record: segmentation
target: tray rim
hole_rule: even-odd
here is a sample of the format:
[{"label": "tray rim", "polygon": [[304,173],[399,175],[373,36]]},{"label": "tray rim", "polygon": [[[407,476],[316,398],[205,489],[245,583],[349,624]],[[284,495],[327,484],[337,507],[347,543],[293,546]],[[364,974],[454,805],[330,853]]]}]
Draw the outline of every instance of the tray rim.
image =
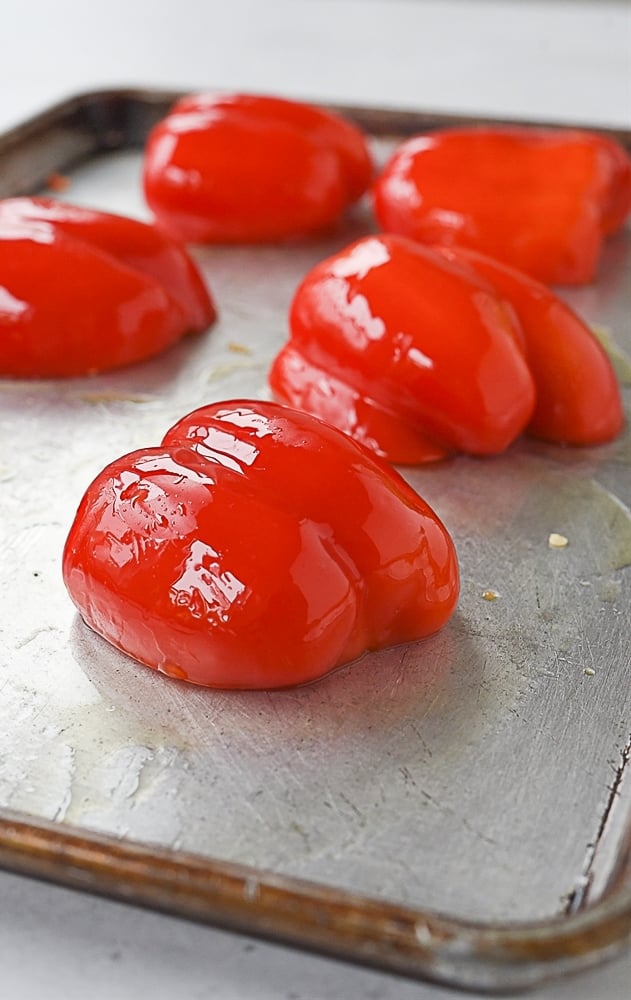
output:
[{"label": "tray rim", "polygon": [[533,988],[546,980],[592,967],[621,953],[631,937],[631,886],[624,884],[597,902],[570,915],[508,924],[464,920],[241,864],[78,829],[69,825],[30,818],[22,813],[0,809],[0,869],[126,903],[394,973],[443,985],[492,993]]},{"label": "tray rim", "polygon": [[[499,923],[465,920],[231,862],[116,838],[0,808],[0,867],[5,870],[205,923],[260,937],[415,978],[471,990],[501,991],[534,987],[546,979],[592,966],[621,952],[631,940],[631,885],[625,877],[631,867],[631,836],[627,830],[617,860],[616,875],[601,898],[587,905],[579,894],[566,914],[531,922]],[[52,128],[66,128],[80,138],[73,153],[66,149],[44,172],[30,174],[17,194],[32,192],[54,169],[61,173],[98,154],[139,146],[125,116],[136,107],[162,114],[184,91],[116,87],[81,92],[50,106],[0,135],[0,156],[22,152],[27,159],[32,145],[44,139]],[[631,129],[343,105],[320,104],[352,119],[376,136],[403,135],[437,127],[456,125],[511,124],[591,130],[615,137],[631,150]],[[611,793],[601,832],[622,789],[623,769],[630,759],[628,746]]]}]

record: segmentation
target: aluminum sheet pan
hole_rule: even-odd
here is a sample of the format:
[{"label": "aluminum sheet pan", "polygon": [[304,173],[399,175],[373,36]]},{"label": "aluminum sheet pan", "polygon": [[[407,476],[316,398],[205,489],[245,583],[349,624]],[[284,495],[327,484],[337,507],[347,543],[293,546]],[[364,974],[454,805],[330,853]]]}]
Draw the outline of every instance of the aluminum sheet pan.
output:
[{"label": "aluminum sheet pan", "polygon": [[[293,291],[308,267],[371,228],[365,205],[327,240],[285,247],[196,249],[220,309],[216,327],[141,365],[87,379],[0,383],[0,808],[46,830],[49,821],[128,842],[239,865],[405,906],[498,925],[550,921],[593,906],[625,889],[631,801],[623,779],[631,731],[630,637],[631,577],[631,433],[600,449],[565,449],[523,439],[498,458],[483,460],[462,457],[404,474],[445,520],[458,547],[463,593],[454,619],[441,633],[425,641],[370,655],[306,688],[268,693],[207,692],[165,678],[128,660],[83,626],[67,596],[60,575],[60,552],[83,490],[104,465],[124,452],[155,443],[180,415],[211,400],[267,396],[266,371],[286,335],[286,313]],[[627,413],[631,411],[631,235],[627,230],[609,243],[598,283],[566,295],[607,341],[623,387]],[[125,149],[90,159],[72,171],[65,199],[147,218],[140,190],[140,151]],[[10,181],[3,194],[32,189],[49,172],[93,151],[89,141],[53,143],[47,153],[18,134],[4,147]],[[381,159],[400,135],[375,112],[375,151]],[[165,103],[146,95],[144,120],[136,109],[136,142]],[[503,986],[510,980],[498,967],[495,977],[466,981],[452,972],[431,974],[466,985]],[[122,143],[119,132],[96,122],[104,146]],[[423,118],[406,115],[401,135],[424,125]],[[552,531],[570,539],[563,550],[548,545]],[[619,945],[629,930],[629,912],[617,934]],[[500,596],[491,603],[481,595],[491,588]]]}]

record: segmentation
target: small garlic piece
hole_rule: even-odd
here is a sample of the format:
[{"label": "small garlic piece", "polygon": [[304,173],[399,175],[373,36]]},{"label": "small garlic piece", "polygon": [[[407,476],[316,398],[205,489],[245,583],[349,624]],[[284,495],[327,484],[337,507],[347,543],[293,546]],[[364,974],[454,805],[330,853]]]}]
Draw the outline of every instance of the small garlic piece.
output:
[{"label": "small garlic piece", "polygon": [[489,589],[482,592],[482,598],[487,601],[494,601],[498,599],[500,595],[497,591],[492,589]]},{"label": "small garlic piece", "polygon": [[548,544],[550,548],[564,548],[568,546],[570,540],[565,536],[554,532],[549,535],[548,540]]}]

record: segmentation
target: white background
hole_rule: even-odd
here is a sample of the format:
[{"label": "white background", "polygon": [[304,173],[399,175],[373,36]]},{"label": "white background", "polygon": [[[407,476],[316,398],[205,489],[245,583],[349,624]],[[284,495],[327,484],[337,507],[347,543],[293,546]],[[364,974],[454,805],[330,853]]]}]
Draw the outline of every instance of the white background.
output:
[{"label": "white background", "polygon": [[[470,0],[431,2],[420,0],[196,0],[112,0],[85,4],[66,0],[3,3],[0,58],[0,131],[72,92],[104,86],[146,85],[169,89],[215,87],[261,90],[317,100],[431,110],[458,111],[631,127],[631,6],[625,2]],[[453,994],[95,899],[0,873],[0,995],[11,1000],[134,1000],[143,995],[155,1000],[218,998],[222,1000],[421,1000]],[[537,991],[535,1000],[628,1000],[631,964],[623,958],[604,969]]]}]

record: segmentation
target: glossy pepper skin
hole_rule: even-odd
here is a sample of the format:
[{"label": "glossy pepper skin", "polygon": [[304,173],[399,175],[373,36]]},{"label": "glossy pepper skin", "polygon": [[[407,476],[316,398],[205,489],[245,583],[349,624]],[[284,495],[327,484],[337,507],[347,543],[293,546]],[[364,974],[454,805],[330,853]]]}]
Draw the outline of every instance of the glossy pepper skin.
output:
[{"label": "glossy pepper skin", "polygon": [[198,269],[183,247],[152,225],[43,198],[17,198],[0,201],[0,375],[22,378],[42,378],[80,376],[127,365],[156,354],[187,333],[205,330],[215,319],[215,307]]},{"label": "glossy pepper skin", "polygon": [[312,417],[273,403],[240,400],[210,405],[191,413],[169,430],[160,447],[135,452],[112,463],[89,487],[70,530],[63,557],[63,577],[73,600],[88,625],[118,648],[158,671],[201,685],[226,688],[273,688],[309,682],[368,650],[421,638],[444,626],[455,608],[459,586],[456,554],[450,536],[434,512],[394,471],[338,431]]},{"label": "glossy pepper skin", "polygon": [[361,196],[372,181],[372,165],[365,138],[357,127],[337,116],[316,107],[274,97],[238,94],[193,94],[178,101],[168,116],[151,131],[145,151],[144,186],[146,199],[160,224],[177,238],[194,243],[263,243],[310,235],[334,224],[347,206]]},{"label": "glossy pepper skin", "polygon": [[396,151],[374,186],[374,209],[380,225],[385,231],[405,235],[424,243],[475,249],[514,267],[547,284],[573,285],[589,282],[595,273],[604,237],[620,227],[631,210],[631,157],[611,138],[579,130],[540,129],[525,127],[446,129],[405,141]]},{"label": "glossy pepper skin", "polygon": [[372,236],[361,240],[313,268],[297,290],[290,311],[290,339],[274,361],[269,381],[277,399],[317,414],[393,462],[411,464],[437,459],[454,450],[482,456],[503,451],[530,422],[536,400],[534,382],[525,359],[523,333],[513,310],[485,278],[427,248],[399,236]]},{"label": "glossy pepper skin", "polygon": [[581,446],[597,445],[613,440],[621,431],[625,419],[617,378],[607,355],[589,328],[573,310],[542,284],[514,269],[474,251],[441,248],[440,252],[447,259],[464,267],[469,266],[475,274],[488,280],[500,295],[510,303],[518,318],[525,339],[525,356],[536,387],[536,407],[527,428],[529,434],[554,443]]}]

